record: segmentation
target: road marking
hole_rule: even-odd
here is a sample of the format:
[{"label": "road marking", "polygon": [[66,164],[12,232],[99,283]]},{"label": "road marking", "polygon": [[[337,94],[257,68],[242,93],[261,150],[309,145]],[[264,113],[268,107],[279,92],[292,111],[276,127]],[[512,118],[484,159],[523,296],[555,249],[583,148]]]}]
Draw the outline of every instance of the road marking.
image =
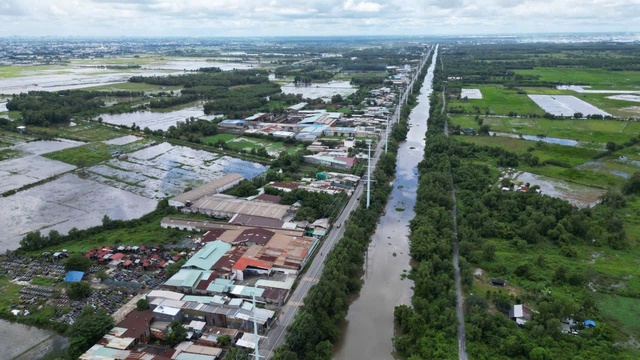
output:
[{"label": "road marking", "polygon": [[303,306],[303,302],[290,302],[286,305],[298,307]]},{"label": "road marking", "polygon": [[304,277],[303,280],[304,281],[312,282],[316,283],[320,280],[318,278],[312,277]]}]

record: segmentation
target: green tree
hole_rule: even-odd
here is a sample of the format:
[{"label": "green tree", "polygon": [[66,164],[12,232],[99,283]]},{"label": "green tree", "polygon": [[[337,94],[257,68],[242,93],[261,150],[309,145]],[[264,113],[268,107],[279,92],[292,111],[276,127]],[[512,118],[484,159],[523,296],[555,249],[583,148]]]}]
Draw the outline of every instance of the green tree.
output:
[{"label": "green tree", "polygon": [[69,353],[73,359],[77,358],[88,349],[92,346],[114,326],[113,318],[105,311],[101,309],[95,310],[91,307],[86,307],[74,322],[67,333],[70,338]]},{"label": "green tree", "polygon": [[171,277],[177,273],[180,269],[186,262],[186,258],[183,257],[178,261],[171,264],[166,267],[166,271],[165,274],[167,277]]},{"label": "green tree", "polygon": [[80,271],[84,272],[88,271],[92,264],[90,260],[78,253],[74,253],[65,262],[65,271]]},{"label": "green tree", "polygon": [[252,181],[244,180],[233,189],[233,192],[236,196],[241,197],[246,197],[254,195],[256,195],[258,192],[257,188],[250,182]]},{"label": "green tree", "polygon": [[136,304],[136,310],[138,311],[142,311],[150,309],[148,301],[146,298],[142,298],[138,300]]},{"label": "green tree", "polygon": [[77,300],[86,298],[91,295],[92,290],[88,283],[82,282],[77,282],[73,283],[70,283],[66,292],[70,299]]},{"label": "green tree", "polygon": [[164,337],[165,342],[170,346],[173,347],[179,343],[185,340],[188,331],[185,329],[180,321],[172,321],[171,323],[165,332]]},{"label": "green tree", "polygon": [[225,347],[229,345],[231,343],[231,339],[230,335],[226,334],[225,335],[219,336],[217,339],[217,345]]},{"label": "green tree", "polygon": [[225,360],[236,360],[243,359],[241,360],[249,359],[250,353],[248,349],[237,347],[232,347],[227,353],[225,356]]},{"label": "green tree", "polygon": [[624,184],[622,188],[622,193],[627,195],[632,194],[636,194],[640,193],[640,172],[635,172]]}]

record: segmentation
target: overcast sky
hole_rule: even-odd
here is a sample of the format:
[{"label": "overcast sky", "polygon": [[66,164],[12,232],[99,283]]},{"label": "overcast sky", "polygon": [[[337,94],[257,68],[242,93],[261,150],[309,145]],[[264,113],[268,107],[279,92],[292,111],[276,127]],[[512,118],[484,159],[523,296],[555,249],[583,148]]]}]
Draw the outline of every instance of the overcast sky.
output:
[{"label": "overcast sky", "polygon": [[0,0],[0,36],[22,35],[135,36],[239,36],[294,35],[385,35],[504,34],[550,32],[587,32],[640,31],[640,0]]}]

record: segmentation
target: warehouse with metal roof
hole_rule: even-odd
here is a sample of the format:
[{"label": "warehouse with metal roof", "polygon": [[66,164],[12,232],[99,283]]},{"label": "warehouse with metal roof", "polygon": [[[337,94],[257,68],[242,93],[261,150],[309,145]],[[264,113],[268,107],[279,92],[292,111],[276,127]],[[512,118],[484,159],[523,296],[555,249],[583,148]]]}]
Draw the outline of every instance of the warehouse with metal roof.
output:
[{"label": "warehouse with metal roof", "polygon": [[244,178],[241,174],[229,174],[199,187],[176,196],[169,200],[169,205],[175,207],[182,207],[187,206],[187,204],[193,203],[206,196],[220,193],[233,187],[240,183]]},{"label": "warehouse with metal roof", "polygon": [[287,215],[290,210],[290,206],[277,204],[249,201],[221,194],[217,194],[204,197],[192,204],[189,208],[191,212],[195,212],[218,218],[231,218],[237,214],[257,216],[281,220]]}]

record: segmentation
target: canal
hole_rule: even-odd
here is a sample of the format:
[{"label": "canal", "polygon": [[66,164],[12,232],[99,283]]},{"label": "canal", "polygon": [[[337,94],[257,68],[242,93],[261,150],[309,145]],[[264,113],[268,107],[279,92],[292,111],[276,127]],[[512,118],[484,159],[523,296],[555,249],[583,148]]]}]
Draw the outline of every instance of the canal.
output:
[{"label": "canal", "polygon": [[413,281],[402,277],[410,271],[409,239],[409,222],[415,215],[413,208],[415,203],[418,184],[418,174],[417,165],[423,158],[429,111],[429,97],[432,91],[433,74],[437,53],[437,47],[418,98],[419,103],[412,111],[409,118],[410,128],[406,141],[400,144],[394,186],[384,213],[380,219],[375,233],[372,237],[366,256],[363,278],[363,286],[358,297],[350,306],[342,334],[335,347],[334,358],[347,360],[354,359],[394,359],[392,340],[394,333],[393,311],[396,306],[411,303]]}]

